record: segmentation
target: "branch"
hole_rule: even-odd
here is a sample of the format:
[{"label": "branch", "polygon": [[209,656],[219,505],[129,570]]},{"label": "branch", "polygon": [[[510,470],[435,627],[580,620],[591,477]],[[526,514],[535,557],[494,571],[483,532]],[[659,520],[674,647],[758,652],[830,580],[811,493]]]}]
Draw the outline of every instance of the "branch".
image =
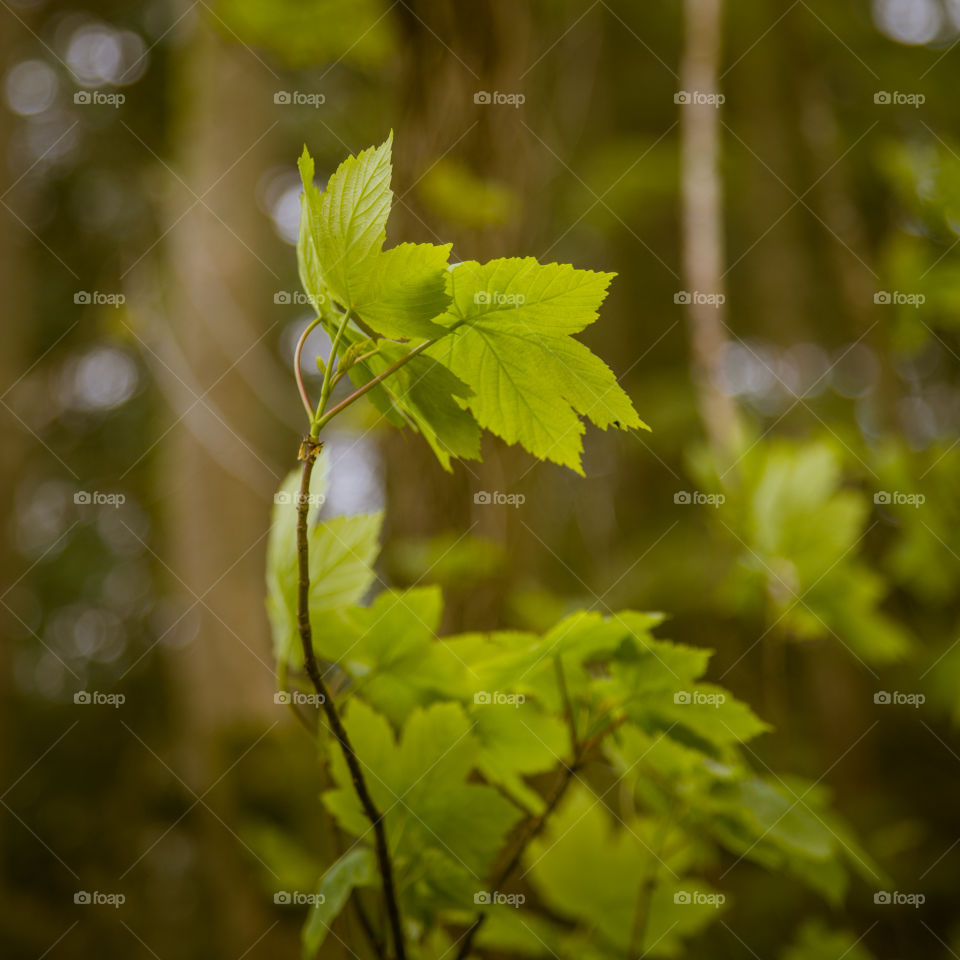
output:
[{"label": "branch", "polygon": [[[562,798],[574,776],[582,765],[586,752],[581,748],[571,765],[565,765],[549,797],[543,810],[538,816],[528,819],[513,853],[508,861],[492,881],[493,890],[499,890],[506,882],[519,864],[528,846],[542,831],[548,818],[552,814]],[[472,947],[473,940],[486,919],[487,913],[480,913],[466,932],[456,956],[456,960],[466,960]]]},{"label": "branch", "polygon": [[426,340],[420,344],[351,394],[325,414],[319,416],[315,423],[315,427],[317,432],[336,415],[341,412],[393,373],[426,348],[432,344],[433,340]]},{"label": "branch", "polygon": [[406,960],[405,947],[400,913],[389,853],[383,816],[372,799],[359,760],[321,673],[313,648],[312,631],[309,614],[309,590],[310,586],[308,530],[308,518],[310,483],[314,463],[322,445],[312,436],[304,440],[301,450],[302,468],[300,490],[297,506],[297,541],[298,565],[297,622],[304,655],[305,669],[319,697],[330,728],[339,745],[350,772],[353,785],[362,807],[374,830],[376,853],[393,941],[396,960]]}]

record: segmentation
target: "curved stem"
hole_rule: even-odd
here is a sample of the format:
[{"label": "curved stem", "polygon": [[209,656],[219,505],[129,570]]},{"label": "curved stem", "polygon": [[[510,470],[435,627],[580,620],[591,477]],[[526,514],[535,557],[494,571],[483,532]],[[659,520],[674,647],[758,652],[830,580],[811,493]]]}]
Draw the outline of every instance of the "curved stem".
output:
[{"label": "curved stem", "polygon": [[303,377],[301,366],[301,354],[307,338],[312,331],[321,323],[321,317],[316,317],[305,329],[298,340],[295,351],[294,364],[295,377],[300,395],[308,416],[312,421],[314,414],[313,407],[310,400]]}]

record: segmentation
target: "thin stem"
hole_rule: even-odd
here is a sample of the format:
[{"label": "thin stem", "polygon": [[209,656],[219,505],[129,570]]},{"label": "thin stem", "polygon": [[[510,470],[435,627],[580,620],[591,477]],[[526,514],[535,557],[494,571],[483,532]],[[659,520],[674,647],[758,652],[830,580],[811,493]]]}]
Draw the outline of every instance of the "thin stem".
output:
[{"label": "thin stem", "polygon": [[306,671],[320,699],[329,726],[339,745],[349,770],[355,791],[374,830],[376,853],[393,941],[396,960],[407,960],[400,913],[387,841],[384,819],[374,802],[363,774],[360,762],[323,678],[314,652],[309,611],[309,591],[310,585],[309,562],[308,519],[310,482],[314,463],[321,447],[312,433],[300,450],[303,463],[297,510],[298,587],[297,596],[297,618]]},{"label": "thin stem", "polygon": [[333,386],[332,369],[337,357],[337,350],[352,314],[349,310],[344,313],[333,340],[329,357],[324,373],[323,383],[322,383],[320,400],[315,414],[311,409],[311,430],[310,435],[312,439],[316,439],[322,426],[321,420]]},{"label": "thin stem", "polygon": [[312,421],[314,414],[313,407],[310,400],[303,377],[301,366],[301,354],[307,338],[312,331],[321,323],[321,317],[316,317],[305,329],[298,340],[295,351],[294,364],[295,377],[300,395],[308,416]]},{"label": "thin stem", "polygon": [[433,343],[433,340],[426,340],[420,344],[351,394],[321,417],[322,411],[318,410],[318,419],[314,422],[317,433],[335,416],[353,403]]},{"label": "thin stem", "polygon": [[578,756],[580,751],[580,743],[576,727],[576,720],[566,681],[561,657],[557,656],[554,661],[557,677],[557,681],[564,705],[564,711],[567,722],[571,740],[571,751],[573,756]]}]

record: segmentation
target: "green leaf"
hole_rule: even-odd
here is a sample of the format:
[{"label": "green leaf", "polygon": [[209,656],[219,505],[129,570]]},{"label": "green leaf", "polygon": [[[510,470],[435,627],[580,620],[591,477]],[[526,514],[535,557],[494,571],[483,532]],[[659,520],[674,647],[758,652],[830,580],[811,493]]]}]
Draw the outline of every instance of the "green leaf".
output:
[{"label": "green leaf", "polygon": [[[382,514],[361,515],[335,518],[317,525],[313,521],[320,509],[318,505],[312,507],[308,516],[310,587],[309,604],[312,615],[356,603],[368,590],[375,576],[372,565],[376,558]],[[275,657],[279,663],[298,666],[302,661],[296,614],[298,569],[296,540],[297,502],[301,471],[296,470],[287,476],[276,497],[267,551],[267,609],[272,631]],[[315,467],[311,480],[311,496],[319,505],[325,484],[326,459],[322,457]]]},{"label": "green leaf", "polygon": [[325,940],[330,926],[346,904],[353,890],[358,887],[371,886],[377,882],[377,870],[374,853],[369,848],[356,846],[345,853],[326,871],[315,891],[321,899],[312,906],[302,932],[303,954],[304,958],[314,958]]},{"label": "green leaf", "polygon": [[[329,293],[345,308],[353,307],[355,298],[372,281],[376,263],[385,239],[385,229],[392,201],[390,185],[392,133],[382,145],[364,151],[345,160],[330,178],[326,190],[318,196],[312,185],[312,162],[306,152],[301,159],[300,169],[304,184],[309,230]],[[311,182],[308,188],[307,173]]]},{"label": "green leaf", "polygon": [[[415,710],[407,720],[398,749],[387,721],[358,699],[351,700],[345,722],[378,808],[384,813],[390,847],[398,865],[399,883],[408,884],[418,877],[426,850],[435,851],[436,857],[483,889],[483,880],[507,833],[521,816],[520,811],[492,788],[467,781],[475,766],[480,747],[462,707],[450,702]],[[362,836],[370,828],[356,797],[345,762],[338,754],[333,757],[333,775],[338,788],[324,794],[324,803],[345,829]],[[472,907],[472,899],[459,905],[463,908]]]},{"label": "green leaf", "polygon": [[[385,413],[395,411],[407,423],[424,436],[444,468],[451,471],[451,458],[480,459],[481,429],[464,405],[473,391],[434,357],[422,353],[404,365],[371,392],[371,400]],[[358,386],[367,382],[405,354],[409,348],[384,341],[377,356],[351,369],[351,377]]]},{"label": "green leaf", "polygon": [[356,282],[351,307],[364,323],[379,334],[388,338],[423,339],[441,336],[447,331],[431,321],[446,311],[450,301],[446,291],[446,271],[451,245],[437,246],[430,244],[403,243],[381,253],[372,263],[371,271]]},{"label": "green leaf", "polygon": [[479,424],[511,443],[519,443],[535,456],[581,471],[583,415],[604,429],[612,425],[624,428],[645,427],[611,371],[582,344],[570,337],[594,321],[613,275],[583,270],[560,264],[542,265],[532,258],[494,260],[482,265],[474,261],[459,264],[448,273],[448,290],[453,301],[447,313],[437,321],[449,327],[450,334],[429,350],[475,391],[466,403]]}]

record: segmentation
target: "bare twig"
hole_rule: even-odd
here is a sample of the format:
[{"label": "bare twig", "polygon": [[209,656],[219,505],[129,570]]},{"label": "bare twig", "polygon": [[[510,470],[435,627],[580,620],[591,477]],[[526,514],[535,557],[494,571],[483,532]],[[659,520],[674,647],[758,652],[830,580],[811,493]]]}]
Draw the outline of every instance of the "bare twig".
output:
[{"label": "bare twig", "polygon": [[297,542],[298,564],[297,618],[299,633],[303,649],[305,669],[319,697],[330,728],[339,745],[350,772],[353,785],[362,807],[374,830],[376,854],[393,942],[396,960],[405,960],[406,954],[402,924],[387,841],[384,818],[374,802],[365,779],[360,762],[323,678],[314,652],[309,610],[309,593],[310,585],[309,562],[308,521],[310,482],[314,463],[322,445],[313,437],[307,437],[301,447],[302,468],[300,490],[297,506]]}]

